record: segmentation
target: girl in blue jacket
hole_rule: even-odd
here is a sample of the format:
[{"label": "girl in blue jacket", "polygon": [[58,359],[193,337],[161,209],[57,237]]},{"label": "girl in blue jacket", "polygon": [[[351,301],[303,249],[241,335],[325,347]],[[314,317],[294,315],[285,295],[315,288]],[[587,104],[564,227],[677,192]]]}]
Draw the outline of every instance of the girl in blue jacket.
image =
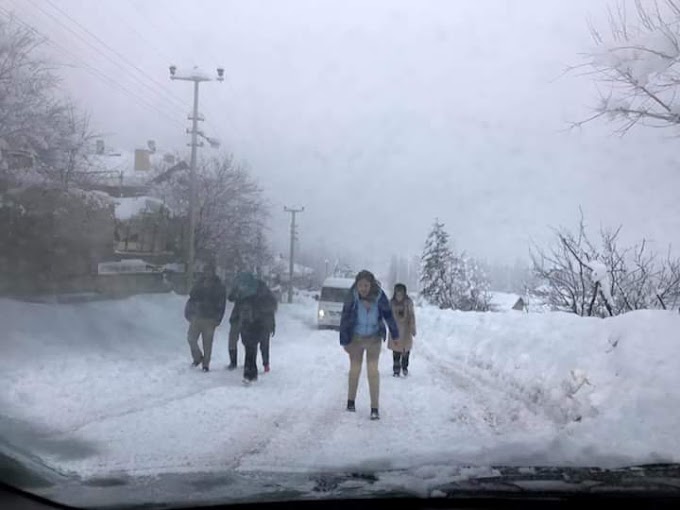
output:
[{"label": "girl in blue jacket", "polygon": [[343,306],[340,329],[340,343],[349,355],[350,363],[347,410],[354,412],[359,378],[365,351],[367,360],[367,372],[371,404],[370,419],[375,420],[379,419],[379,376],[378,365],[380,352],[387,333],[388,327],[392,339],[399,339],[398,327],[394,319],[389,301],[373,274],[364,270],[358,273]]}]

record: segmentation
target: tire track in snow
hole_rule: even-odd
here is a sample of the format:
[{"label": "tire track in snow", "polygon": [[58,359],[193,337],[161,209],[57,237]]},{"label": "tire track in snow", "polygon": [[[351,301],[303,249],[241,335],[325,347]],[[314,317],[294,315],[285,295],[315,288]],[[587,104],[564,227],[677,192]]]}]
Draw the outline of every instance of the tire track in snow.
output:
[{"label": "tire track in snow", "polygon": [[[294,407],[284,414],[275,424],[275,429],[268,430],[268,437],[256,444],[255,448],[240,457],[237,469],[248,471],[262,469],[298,468],[304,470],[313,465],[316,452],[323,448],[323,443],[337,426],[342,413],[346,389],[345,377],[335,377],[343,373],[340,368],[343,353],[337,351],[333,332],[310,328],[308,337],[304,340],[317,348],[308,350],[309,359],[302,361],[303,370],[307,371],[303,384],[306,391],[297,395],[298,399],[289,403]],[[305,459],[296,466],[291,466],[291,451]],[[309,326],[308,322],[300,317],[299,322],[305,326]],[[321,353],[318,349],[319,344],[323,345]],[[324,372],[332,372],[333,378]]]},{"label": "tire track in snow", "polygon": [[[553,427],[562,427],[568,423],[557,402],[550,402],[545,393],[537,393],[534,399],[521,394],[517,389],[520,385],[516,383],[503,383],[486,374],[480,369],[475,369],[455,360],[448,360],[445,364],[434,354],[431,347],[424,340],[419,346],[423,354],[433,366],[447,379],[455,383],[455,388],[465,390],[483,410],[483,420],[499,433],[503,429],[509,426],[515,428],[521,426],[521,417]],[[509,414],[503,409],[508,406],[509,401],[512,401],[510,416],[503,416]]]}]

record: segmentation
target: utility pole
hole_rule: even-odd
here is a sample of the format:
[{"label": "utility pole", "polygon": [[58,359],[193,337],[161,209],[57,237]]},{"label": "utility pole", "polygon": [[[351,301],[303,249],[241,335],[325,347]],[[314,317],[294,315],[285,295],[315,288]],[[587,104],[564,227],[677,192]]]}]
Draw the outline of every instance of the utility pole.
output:
[{"label": "utility pole", "polygon": [[296,214],[304,211],[304,207],[297,209],[284,207],[285,212],[291,213],[291,231],[289,265],[289,275],[288,298],[288,303],[292,303],[293,299],[293,286],[294,264],[294,246],[296,238]]},{"label": "utility pole", "polygon": [[[197,163],[197,148],[203,146],[203,142],[198,142],[197,138],[200,136],[208,141],[212,148],[219,147],[219,142],[215,139],[205,136],[202,131],[198,131],[198,121],[204,121],[203,117],[199,115],[198,107],[199,103],[199,83],[214,80],[196,68],[190,73],[184,76],[178,75],[176,66],[172,65],[169,67],[171,80],[193,81],[194,85],[193,110],[192,114],[188,117],[192,122],[192,129],[186,132],[191,135],[190,184],[190,196],[189,229],[187,252],[187,266],[186,271],[187,285],[187,289],[190,290],[193,284],[194,277],[195,253],[195,233],[196,223],[197,201],[196,167]],[[218,68],[216,81],[224,81],[224,68]]]}]

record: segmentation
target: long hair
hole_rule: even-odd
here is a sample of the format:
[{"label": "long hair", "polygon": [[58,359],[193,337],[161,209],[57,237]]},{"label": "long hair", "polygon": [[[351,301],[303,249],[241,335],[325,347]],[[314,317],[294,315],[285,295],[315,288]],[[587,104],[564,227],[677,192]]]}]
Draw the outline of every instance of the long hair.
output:
[{"label": "long hair", "polygon": [[371,300],[377,298],[380,294],[381,288],[378,282],[373,273],[367,270],[361,270],[356,276],[352,289],[356,289],[357,285],[360,280],[365,280],[370,283],[371,289],[368,296]]}]

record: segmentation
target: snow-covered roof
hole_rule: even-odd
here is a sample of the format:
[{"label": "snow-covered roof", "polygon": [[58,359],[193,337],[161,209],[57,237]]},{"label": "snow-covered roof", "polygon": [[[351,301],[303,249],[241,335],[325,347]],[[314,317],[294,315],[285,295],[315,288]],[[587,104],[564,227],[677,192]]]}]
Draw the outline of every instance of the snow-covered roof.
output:
[{"label": "snow-covered roof", "polygon": [[164,202],[154,197],[143,196],[139,197],[119,198],[115,199],[116,204],[115,209],[115,218],[119,220],[128,220],[137,215],[144,212],[158,212],[162,207],[166,207]]},{"label": "snow-covered roof", "polygon": [[323,287],[340,288],[345,288],[349,289],[353,285],[355,280],[351,278],[346,278],[330,277],[323,281]]},{"label": "snow-covered roof", "polygon": [[[289,262],[286,258],[278,257],[275,261],[272,269],[276,272],[281,272],[287,275],[289,271]],[[310,275],[314,273],[314,269],[295,263],[293,271],[295,276]]]},{"label": "snow-covered roof", "polygon": [[[164,171],[180,161],[177,157],[171,160],[166,160],[166,155],[176,156],[165,151],[157,151],[149,154],[149,159],[152,170],[146,171],[141,171],[135,170],[135,150],[127,151],[110,152],[105,154],[88,156],[88,160],[95,171],[106,171],[114,173],[123,173],[126,182],[136,179],[143,181],[149,180],[156,173]],[[117,179],[117,174],[111,177]]]}]

